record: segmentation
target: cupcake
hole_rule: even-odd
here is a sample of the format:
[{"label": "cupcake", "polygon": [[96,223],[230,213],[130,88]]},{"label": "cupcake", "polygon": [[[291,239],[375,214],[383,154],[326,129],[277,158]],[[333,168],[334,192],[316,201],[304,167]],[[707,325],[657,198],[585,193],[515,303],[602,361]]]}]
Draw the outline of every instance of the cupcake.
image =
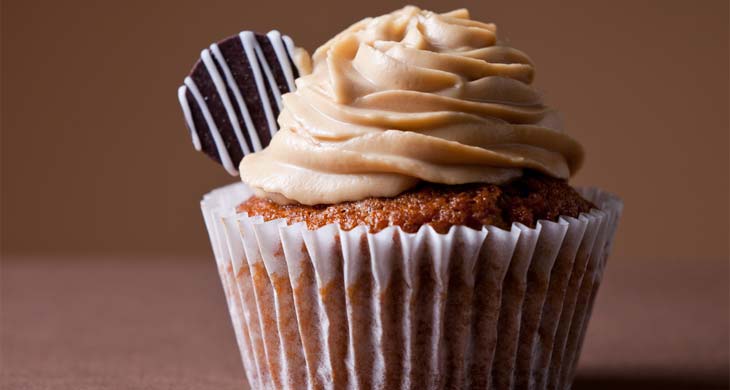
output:
[{"label": "cupcake", "polygon": [[[622,207],[619,198],[597,189],[575,189],[566,182],[583,163],[583,147],[565,132],[556,111],[546,106],[532,85],[535,67],[527,55],[498,41],[495,25],[471,20],[466,9],[439,14],[410,6],[380,17],[364,19],[332,38],[310,56],[288,43],[286,59],[296,65],[295,83],[284,89],[273,111],[278,113],[278,128],[267,147],[244,155],[238,168],[242,182],[214,190],[201,203],[249,384],[256,389],[569,389],[596,294]],[[231,125],[244,110],[240,107],[227,117],[208,115],[209,134]],[[188,120],[194,139],[206,136]],[[269,72],[273,81],[280,67]],[[187,109],[186,119],[197,114]]]}]

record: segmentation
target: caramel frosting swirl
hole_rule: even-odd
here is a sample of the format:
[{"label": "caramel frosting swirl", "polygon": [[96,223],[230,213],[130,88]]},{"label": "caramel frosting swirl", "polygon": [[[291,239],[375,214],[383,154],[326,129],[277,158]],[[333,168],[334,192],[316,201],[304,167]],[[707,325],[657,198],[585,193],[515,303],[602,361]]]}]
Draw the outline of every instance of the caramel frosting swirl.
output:
[{"label": "caramel frosting swirl", "polygon": [[263,151],[245,156],[240,165],[241,178],[260,194],[281,203],[330,204],[376,196],[395,196],[422,181],[450,184],[477,182],[502,183],[521,175],[524,169],[533,169],[558,178],[567,178],[579,168],[583,155],[581,146],[564,132],[557,113],[543,104],[541,96],[531,85],[534,75],[534,65],[526,54],[498,42],[495,25],[471,20],[466,9],[439,14],[409,6],[387,15],[365,19],[353,25],[316,50],[309,63],[306,59],[300,62],[312,71],[296,80],[297,91],[283,95],[283,109],[278,119],[280,130]]}]

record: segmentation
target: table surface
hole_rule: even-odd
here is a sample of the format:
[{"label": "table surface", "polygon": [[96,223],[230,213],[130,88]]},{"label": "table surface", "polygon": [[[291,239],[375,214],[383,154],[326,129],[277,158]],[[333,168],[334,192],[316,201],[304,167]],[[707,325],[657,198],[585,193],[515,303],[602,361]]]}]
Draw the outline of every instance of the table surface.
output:
[{"label": "table surface", "polygon": [[[147,256],[111,256],[68,258],[4,256],[2,260],[0,322],[0,386],[4,389],[212,389],[221,390],[245,388],[242,370],[213,258],[178,258]],[[574,389],[728,389],[728,270],[726,260],[718,262],[656,262],[649,264],[611,259],[594,311]]]}]

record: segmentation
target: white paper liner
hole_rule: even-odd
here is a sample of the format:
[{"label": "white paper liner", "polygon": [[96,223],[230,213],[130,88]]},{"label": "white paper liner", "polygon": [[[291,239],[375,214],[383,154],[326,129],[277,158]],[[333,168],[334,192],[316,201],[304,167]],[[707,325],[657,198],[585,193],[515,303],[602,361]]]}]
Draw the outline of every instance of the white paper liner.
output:
[{"label": "white paper liner", "polygon": [[416,233],[406,233],[396,226],[372,234],[363,226],[345,232],[333,224],[309,231],[303,223],[289,225],[283,220],[264,222],[262,218],[235,213],[235,206],[253,194],[242,182],[212,191],[203,198],[202,208],[227,300],[246,375],[252,389],[438,389],[442,388],[487,389],[569,389],[590,313],[623,205],[617,197],[591,187],[580,192],[600,208],[575,218],[561,217],[557,222],[539,221],[535,229],[514,223],[510,231],[491,226],[476,230],[458,225],[442,235],[425,225]]}]

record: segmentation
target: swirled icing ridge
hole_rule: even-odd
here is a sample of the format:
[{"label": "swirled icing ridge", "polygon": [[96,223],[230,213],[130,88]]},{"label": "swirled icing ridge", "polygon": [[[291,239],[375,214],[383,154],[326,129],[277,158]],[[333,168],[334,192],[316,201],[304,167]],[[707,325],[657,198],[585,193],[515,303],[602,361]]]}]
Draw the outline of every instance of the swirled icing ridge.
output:
[{"label": "swirled icing ridge", "polygon": [[367,18],[353,25],[316,50],[312,58],[312,71],[296,80],[297,91],[283,95],[283,109],[278,119],[281,128],[265,150],[244,157],[240,165],[241,178],[260,193],[280,202],[297,202],[305,204],[330,204],[376,196],[394,196],[422,181],[450,184],[477,182],[501,183],[521,175],[524,169],[533,169],[558,178],[567,178],[579,168],[583,154],[581,146],[564,132],[556,112],[543,104],[541,96],[531,85],[535,69],[528,55],[498,43],[495,25],[471,20],[464,9],[439,14],[409,6],[378,18]]}]

